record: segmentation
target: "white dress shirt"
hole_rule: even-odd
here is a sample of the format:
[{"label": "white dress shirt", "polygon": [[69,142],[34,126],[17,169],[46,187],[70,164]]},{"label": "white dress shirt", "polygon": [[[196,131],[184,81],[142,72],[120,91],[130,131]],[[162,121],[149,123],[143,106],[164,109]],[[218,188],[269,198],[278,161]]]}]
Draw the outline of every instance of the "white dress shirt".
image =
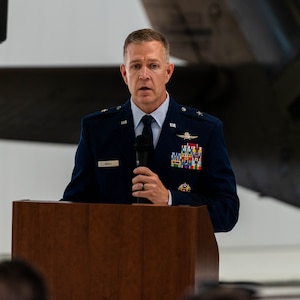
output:
[{"label": "white dress shirt", "polygon": [[[153,144],[154,148],[156,147],[166,115],[168,110],[170,98],[169,99],[169,95],[167,92],[167,97],[165,101],[154,111],[150,114],[153,118],[154,118],[155,122],[152,122],[151,126],[153,135]],[[141,121],[142,118],[146,113],[141,110],[141,109],[137,107],[131,97],[130,102],[131,100],[131,106],[133,117],[135,136],[141,135],[142,133],[143,128],[143,124]],[[169,195],[168,204],[168,205],[172,205],[172,196],[170,190],[168,190]]]},{"label": "white dress shirt", "polygon": [[[154,118],[155,122],[152,122],[151,126],[153,135],[153,144],[154,148],[156,147],[166,115],[168,110],[169,104],[169,96],[167,93],[167,97],[165,101],[154,111],[150,114],[153,118]],[[142,117],[147,113],[144,112],[134,104],[133,100],[131,98],[131,106],[133,117],[135,136],[141,135],[142,133],[143,128],[143,124],[141,121]]]}]

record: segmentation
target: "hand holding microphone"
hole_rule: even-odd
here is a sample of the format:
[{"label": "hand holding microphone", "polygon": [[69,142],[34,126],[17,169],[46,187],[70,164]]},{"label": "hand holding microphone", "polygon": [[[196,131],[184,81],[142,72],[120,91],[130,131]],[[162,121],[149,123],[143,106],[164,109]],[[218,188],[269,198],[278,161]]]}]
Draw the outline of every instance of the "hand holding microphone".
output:
[{"label": "hand holding microphone", "polygon": [[[149,156],[151,151],[151,145],[149,136],[145,135],[140,135],[136,137],[135,145],[134,145],[136,152],[136,165],[137,167],[142,166],[147,167],[148,165]],[[137,203],[152,203],[148,199],[144,198],[137,197]],[[145,183],[141,181],[141,185],[140,189],[141,191],[145,191]]]},{"label": "hand holding microphone", "polygon": [[165,188],[157,174],[151,171],[148,167],[148,165],[151,153],[151,145],[147,136],[141,135],[136,137],[135,147],[136,151],[136,160],[137,168],[134,169],[133,172],[136,176],[132,180],[132,195],[137,198],[137,203],[148,203],[163,204],[167,204],[169,195],[168,190]]}]

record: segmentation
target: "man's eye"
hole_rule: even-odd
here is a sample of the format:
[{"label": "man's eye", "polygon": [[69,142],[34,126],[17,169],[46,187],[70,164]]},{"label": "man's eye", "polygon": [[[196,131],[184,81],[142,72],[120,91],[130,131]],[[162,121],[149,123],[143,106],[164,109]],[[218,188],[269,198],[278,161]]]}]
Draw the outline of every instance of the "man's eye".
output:
[{"label": "man's eye", "polygon": [[132,69],[139,69],[141,67],[138,65],[132,65]]}]

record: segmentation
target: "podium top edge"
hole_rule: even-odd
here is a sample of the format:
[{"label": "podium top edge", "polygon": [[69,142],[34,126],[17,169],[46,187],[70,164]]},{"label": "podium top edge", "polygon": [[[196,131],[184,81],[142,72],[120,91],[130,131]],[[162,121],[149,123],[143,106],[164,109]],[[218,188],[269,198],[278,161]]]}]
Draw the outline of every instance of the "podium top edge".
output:
[{"label": "podium top edge", "polygon": [[166,205],[146,204],[136,203],[128,204],[108,203],[101,203],[81,202],[62,201],[58,200],[39,200],[23,199],[21,200],[17,200],[11,201],[15,204],[22,203],[43,204],[63,204],[78,205],[82,205],[87,206],[85,205],[90,205],[94,206],[95,205],[100,206],[98,205],[107,206],[124,206],[139,207],[164,208],[172,209],[176,208],[187,209],[197,209],[206,207],[206,205],[196,206],[182,205],[170,206]]}]

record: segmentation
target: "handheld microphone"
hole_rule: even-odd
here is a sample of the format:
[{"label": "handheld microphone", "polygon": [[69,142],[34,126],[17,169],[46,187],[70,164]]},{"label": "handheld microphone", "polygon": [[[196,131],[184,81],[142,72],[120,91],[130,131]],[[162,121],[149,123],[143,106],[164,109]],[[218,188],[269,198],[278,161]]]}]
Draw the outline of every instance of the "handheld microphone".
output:
[{"label": "handheld microphone", "polygon": [[136,137],[135,145],[134,145],[136,152],[136,166],[148,166],[148,162],[150,150],[151,150],[150,141],[149,137],[145,135],[140,135]]},{"label": "handheld microphone", "polygon": [[[148,166],[149,155],[151,150],[150,138],[148,136],[144,135],[140,135],[136,137],[136,141],[135,142],[134,147],[136,151],[136,166]],[[145,198],[142,198],[138,197],[137,199],[137,203],[152,203],[152,202]]]}]

